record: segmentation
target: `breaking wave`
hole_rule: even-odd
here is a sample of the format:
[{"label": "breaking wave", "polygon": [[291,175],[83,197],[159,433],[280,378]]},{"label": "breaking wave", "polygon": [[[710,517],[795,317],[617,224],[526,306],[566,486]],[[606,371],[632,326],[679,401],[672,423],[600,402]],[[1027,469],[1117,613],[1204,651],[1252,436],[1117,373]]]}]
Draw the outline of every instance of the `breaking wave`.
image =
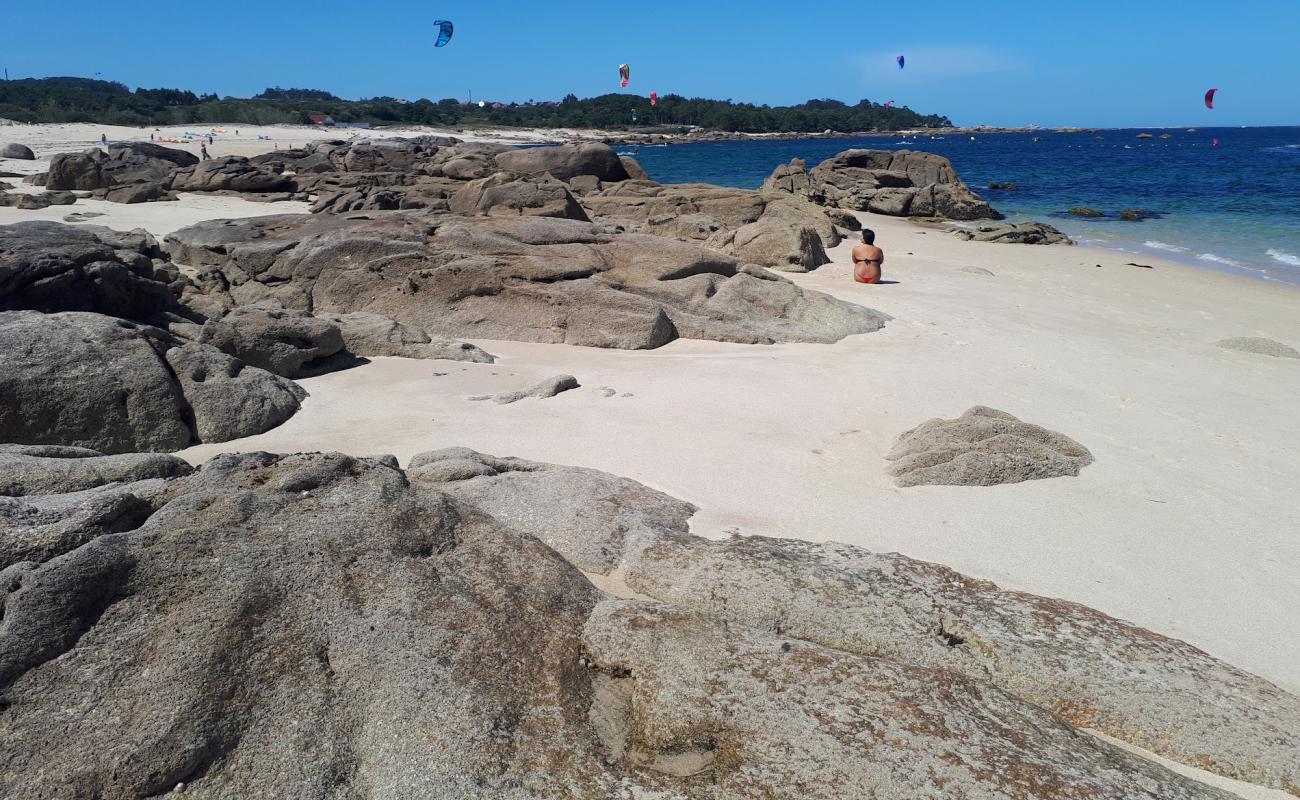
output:
[{"label": "breaking wave", "polygon": [[1278,262],[1292,266],[1300,267],[1300,256],[1276,249],[1270,249],[1265,252],[1269,257]]}]

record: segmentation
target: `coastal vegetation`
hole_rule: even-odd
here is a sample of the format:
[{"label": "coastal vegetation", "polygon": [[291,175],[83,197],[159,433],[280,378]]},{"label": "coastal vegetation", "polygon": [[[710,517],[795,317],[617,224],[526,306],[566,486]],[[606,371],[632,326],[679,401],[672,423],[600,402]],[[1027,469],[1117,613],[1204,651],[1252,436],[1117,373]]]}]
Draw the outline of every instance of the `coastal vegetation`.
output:
[{"label": "coastal vegetation", "polygon": [[380,97],[347,101],[323,90],[272,87],[248,99],[169,88],[131,88],[120,82],[72,77],[53,77],[0,81],[0,117],[17,121],[54,123],[83,122],[120,125],[176,125],[214,123],[277,124],[305,124],[311,115],[326,115],[341,123],[524,127],[586,127],[624,129],[652,126],[697,126],[701,128],[752,133],[890,130],[951,126],[947,116],[921,114],[905,107],[894,107],[864,99],[852,105],[834,99],[820,99],[790,106],[773,106],[664,94],[653,107],[647,97],[619,92],[584,99],[571,94],[558,101],[530,101],[523,103],[478,102],[449,98],[439,100]]}]

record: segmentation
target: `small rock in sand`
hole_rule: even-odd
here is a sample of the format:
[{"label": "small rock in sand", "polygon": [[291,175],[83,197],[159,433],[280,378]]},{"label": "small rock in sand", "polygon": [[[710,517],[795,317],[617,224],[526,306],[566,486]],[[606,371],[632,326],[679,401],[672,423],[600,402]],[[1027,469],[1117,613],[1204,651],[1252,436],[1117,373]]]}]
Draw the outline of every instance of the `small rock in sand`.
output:
[{"label": "small rock in sand", "polygon": [[1218,346],[1226,349],[1283,358],[1300,359],[1300,351],[1277,341],[1261,337],[1233,337],[1216,342]]},{"label": "small rock in sand", "polygon": [[509,404],[525,398],[548,398],[580,386],[576,378],[570,375],[558,375],[524,389],[492,395],[480,395],[467,398],[473,401],[491,400],[498,404]]},{"label": "small rock in sand", "polygon": [[69,223],[82,222],[105,215],[100,212],[74,212],[64,216],[62,221]]},{"label": "small rock in sand", "polygon": [[612,397],[616,395],[617,391],[609,387],[600,387],[598,390],[602,397]]},{"label": "small rock in sand", "polygon": [[955,420],[933,419],[901,435],[886,458],[895,463],[886,470],[895,477],[897,486],[938,485],[991,485],[1062,476],[1077,476],[1081,469],[1092,462],[1092,455],[1085,447],[1064,435],[1024,422],[1005,412],[976,405]]}]

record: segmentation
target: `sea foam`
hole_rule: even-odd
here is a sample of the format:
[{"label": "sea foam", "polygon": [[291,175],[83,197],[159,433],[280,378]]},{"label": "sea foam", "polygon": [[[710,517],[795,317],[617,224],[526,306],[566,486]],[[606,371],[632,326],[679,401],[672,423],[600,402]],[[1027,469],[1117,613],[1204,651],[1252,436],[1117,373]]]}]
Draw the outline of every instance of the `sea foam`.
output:
[{"label": "sea foam", "polygon": [[1244,269],[1244,265],[1232,259],[1224,257],[1211,253],[1202,253],[1196,257],[1200,260],[1224,264],[1230,266]]},{"label": "sea foam", "polygon": [[1287,265],[1300,267],[1300,256],[1276,249],[1269,249],[1265,253],[1274,260]]},{"label": "sea foam", "polygon": [[1144,246],[1152,249],[1170,252],[1183,253],[1190,252],[1187,248],[1155,240],[1148,240],[1144,242]]}]

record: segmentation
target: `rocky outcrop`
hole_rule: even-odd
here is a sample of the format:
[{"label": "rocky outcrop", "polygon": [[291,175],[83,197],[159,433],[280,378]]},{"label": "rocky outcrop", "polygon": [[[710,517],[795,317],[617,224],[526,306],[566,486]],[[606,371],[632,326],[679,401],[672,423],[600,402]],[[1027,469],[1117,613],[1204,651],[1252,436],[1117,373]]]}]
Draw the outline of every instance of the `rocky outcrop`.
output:
[{"label": "rocky outcrop", "polygon": [[250,367],[208,346],[181,343],[162,330],[92,313],[72,312],[45,314],[33,311],[0,312],[0,442],[61,445],[90,448],[105,453],[176,450],[201,441],[221,441],[259,433],[279,424],[296,412],[305,393],[292,382]]},{"label": "rocky outcrop", "polygon": [[176,168],[192,166],[200,162],[197,157],[185,151],[149,143],[119,143],[108,146],[107,150],[96,148],[77,153],[64,153],[53,156],[43,185],[48,189],[63,190],[91,190],[140,183],[155,183],[167,179]]},{"label": "rocky outcrop", "polygon": [[235,309],[221,317],[210,319],[204,324],[199,341],[237,358],[244,363],[284,377],[303,377],[327,370],[328,359],[343,350],[344,345],[340,327],[329,320],[316,318],[308,312],[270,307],[249,306]]},{"label": "rocky outcrop", "polygon": [[1234,337],[1218,341],[1217,346],[1225,349],[1284,358],[1300,359],[1300,352],[1290,346],[1274,340],[1262,337]]},{"label": "rocky outcrop", "polygon": [[[169,481],[134,527],[101,534],[55,557],[0,564],[0,697],[0,794],[31,798],[156,796],[173,790],[197,797],[358,795],[496,799],[651,796],[668,800],[735,800],[760,796],[848,797],[1087,798],[1094,800],[1226,800],[1226,795],[1082,734],[1066,722],[1097,724],[1185,761],[1276,786],[1296,784],[1297,699],[1184,645],[1071,604],[1004,591],[933,565],[837,545],[758,539],[711,542],[685,532],[690,506],[613,476],[455,450],[417,456],[406,475],[389,460],[326,454],[218,456],[194,474]],[[640,599],[617,599],[599,592],[569,560],[608,565]]]},{"label": "rocky outcrop", "polygon": [[889,151],[858,149],[843,152],[821,163],[808,172],[805,162],[797,160],[777,168],[764,183],[764,189],[791,193],[824,205],[896,216],[935,217],[960,220],[1001,219],[1000,215],[961,182],[948,159],[929,153],[903,150]]},{"label": "rocky outcrop", "polygon": [[738,256],[741,260],[774,269],[801,273],[830,262],[825,250],[836,245],[843,239],[835,220],[808,201],[777,192],[735,189],[699,184],[662,184],[640,181],[629,181],[583,195],[581,202],[595,220],[630,230],[696,242]]},{"label": "rocky outcrop", "polygon": [[166,245],[179,264],[215,267],[196,281],[209,297],[233,306],[265,301],[315,313],[370,311],[422,329],[432,336],[523,340],[625,348],[653,348],[679,337],[754,343],[786,341],[831,342],[850,334],[876,331],[887,318],[876,312],[803,289],[721,253],[661,237],[614,233],[590,223],[542,217],[470,217],[422,212],[375,212],[366,219],[332,215],[290,216],[204,222],[169,235]]},{"label": "rocky outcrop", "polygon": [[292,179],[250,163],[248,158],[236,156],[226,156],[205,161],[178,169],[171,175],[169,186],[172,190],[194,192],[227,192],[250,193],[293,192],[298,188]]},{"label": "rocky outcrop", "polygon": [[364,312],[353,312],[345,314],[324,313],[317,316],[338,326],[347,352],[359,357],[399,357],[419,359],[441,359],[493,364],[496,357],[474,345],[449,339],[435,339],[422,330],[374,313]]},{"label": "rocky outcrop", "polygon": [[586,213],[564,183],[553,179],[529,179],[517,174],[503,172],[468,182],[450,198],[449,207],[452,212],[464,215],[509,216],[532,216],[553,217],[584,221],[589,221]]},{"label": "rocky outcrop", "polygon": [[0,444],[0,496],[60,494],[79,492],[112,483],[128,483],[149,479],[178,477],[189,473],[191,469],[187,462],[174,456],[150,453],[135,453],[108,455],[84,448],[47,445],[28,445]]},{"label": "rocky outcrop", "polygon": [[888,470],[899,486],[948,485],[984,486],[1064,476],[1075,476],[1094,459],[1086,447],[1061,434],[1024,422],[1009,414],[983,406],[974,406],[955,420],[933,419],[900,435],[886,459],[894,462]]},{"label": "rocky outcrop", "polygon": [[16,143],[5,143],[0,145],[0,158],[19,160],[35,160],[35,153],[28,147],[24,145]]},{"label": "rocky outcrop", "polygon": [[1040,222],[1029,222],[1025,223],[985,223],[952,229],[953,234],[967,241],[977,241],[1003,243],[1041,245],[1058,244],[1073,245],[1074,241],[1053,226]]},{"label": "rocky outcrop", "polygon": [[1094,208],[1088,207],[1071,207],[1067,213],[1073,216],[1088,218],[1098,218],[1106,216],[1104,212]]},{"label": "rocky outcrop", "polygon": [[619,157],[630,180],[651,181],[650,177],[644,170],[636,159],[630,156],[621,156]]},{"label": "rocky outcrop", "polygon": [[617,153],[609,145],[596,142],[584,142],[557,146],[520,148],[508,150],[495,155],[495,161],[499,170],[533,176],[549,175],[563,182],[578,176],[592,176],[604,182],[618,182],[630,179],[627,170]]},{"label": "rocky outcrop", "polygon": [[124,233],[97,226],[71,226],[54,222],[32,221],[0,226],[0,311],[28,309],[45,312],[68,311],[89,311],[141,320],[172,306],[180,290],[174,268],[154,256],[162,254],[155,240],[143,230]]},{"label": "rocky outcrop", "polygon": [[553,397],[563,392],[578,388],[580,385],[575,377],[571,375],[557,375],[539,382],[527,388],[490,395],[484,395],[469,397],[473,401],[490,400],[497,404],[510,404],[525,399],[543,399]]},{"label": "rocky outcrop", "polygon": [[21,193],[9,193],[0,189],[0,207],[11,207],[26,210],[37,210],[50,207],[52,205],[67,205],[72,204],[76,201],[76,197],[72,192],[62,191],[48,191],[37,194]]}]

